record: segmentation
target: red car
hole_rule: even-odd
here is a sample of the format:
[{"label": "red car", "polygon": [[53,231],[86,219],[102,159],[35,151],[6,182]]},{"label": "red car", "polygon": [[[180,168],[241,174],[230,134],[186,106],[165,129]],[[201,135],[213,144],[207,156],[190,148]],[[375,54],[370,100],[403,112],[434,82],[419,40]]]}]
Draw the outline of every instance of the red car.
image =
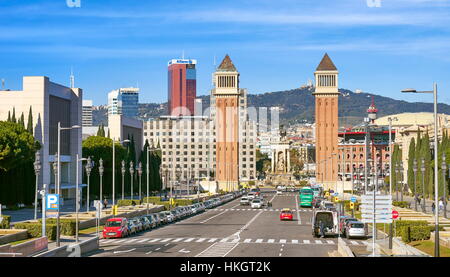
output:
[{"label": "red car", "polygon": [[126,218],[120,218],[114,218],[108,219],[103,230],[103,238],[122,238],[128,236],[129,232],[128,227],[128,222]]},{"label": "red car", "polygon": [[284,210],[283,208],[280,214],[280,220],[291,220],[292,222],[293,218],[293,213],[290,209],[286,208]]}]

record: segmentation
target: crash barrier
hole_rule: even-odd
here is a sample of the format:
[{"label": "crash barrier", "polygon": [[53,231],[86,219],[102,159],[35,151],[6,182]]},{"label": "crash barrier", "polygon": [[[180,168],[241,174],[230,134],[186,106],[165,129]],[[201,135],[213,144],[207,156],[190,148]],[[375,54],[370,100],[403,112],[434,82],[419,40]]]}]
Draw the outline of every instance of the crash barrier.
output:
[{"label": "crash barrier", "polygon": [[341,257],[355,257],[355,256],[351,250],[346,244],[343,239],[339,237],[338,240],[338,253],[339,253]]},{"label": "crash barrier", "polygon": [[28,238],[28,235],[27,230],[23,229],[18,229],[20,230],[14,229],[0,229],[0,245],[1,245],[16,241],[24,240]]},{"label": "crash barrier", "polygon": [[15,245],[9,245],[0,246],[0,257],[29,257],[48,249],[48,241],[47,237],[42,237],[30,241]]},{"label": "crash barrier", "polygon": [[83,241],[79,243],[75,243],[59,247],[34,256],[35,257],[80,257],[85,254],[97,250],[99,247],[99,242],[97,237],[95,237],[90,239]]}]

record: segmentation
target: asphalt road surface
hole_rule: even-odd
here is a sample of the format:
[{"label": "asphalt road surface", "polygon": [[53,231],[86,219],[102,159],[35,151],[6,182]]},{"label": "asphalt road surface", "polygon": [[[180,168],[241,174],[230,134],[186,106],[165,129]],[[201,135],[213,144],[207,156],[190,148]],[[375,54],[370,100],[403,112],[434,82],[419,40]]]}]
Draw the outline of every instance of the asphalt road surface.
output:
[{"label": "asphalt road surface", "polygon": [[[281,195],[276,195],[274,191],[263,190],[262,193],[266,201],[272,201],[272,207],[265,207],[261,209],[252,209],[248,206],[241,206],[238,198],[225,204],[178,222],[122,239],[100,240],[100,250],[90,255],[96,257],[213,257],[282,257],[286,256],[297,257],[329,257],[328,253],[337,250],[337,238],[316,238],[312,236],[311,224],[312,208],[298,208],[298,193],[290,192],[285,192]],[[294,210],[294,221],[279,221],[279,215],[282,208],[290,208]],[[351,243],[362,246],[368,243],[363,240],[356,240]]]}]

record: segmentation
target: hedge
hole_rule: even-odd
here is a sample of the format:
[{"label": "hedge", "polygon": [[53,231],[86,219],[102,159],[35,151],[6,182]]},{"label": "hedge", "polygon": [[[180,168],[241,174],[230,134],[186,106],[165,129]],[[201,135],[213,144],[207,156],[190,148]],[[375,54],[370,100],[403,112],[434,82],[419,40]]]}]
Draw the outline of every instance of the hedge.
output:
[{"label": "hedge", "polygon": [[[74,236],[76,231],[76,223],[75,219],[60,219],[60,233],[63,235],[70,236]],[[56,223],[56,219],[54,218],[49,218],[46,220],[46,224],[49,225],[55,225]],[[39,219],[40,224],[42,220],[43,219]]]},{"label": "hedge", "polygon": [[10,223],[11,217],[7,215],[2,215],[3,219],[1,223],[0,224],[0,229],[10,229]]},{"label": "hedge", "polygon": [[403,241],[408,243],[412,241],[426,240],[430,239],[431,232],[429,226],[412,226],[406,227],[406,226],[402,228],[402,232],[401,236]]},{"label": "hedge", "polygon": [[[40,223],[26,222],[24,223],[15,223],[14,226],[15,229],[26,229],[28,233],[28,236],[33,238],[42,236],[42,224]],[[56,240],[56,225],[52,224],[47,224],[46,227],[46,235],[49,240]]]},{"label": "hedge", "polygon": [[[169,201],[161,201],[161,198],[159,197],[145,197],[142,201],[142,203],[146,204],[148,199],[148,203],[156,204],[159,205],[163,205],[168,206]],[[184,206],[191,205],[198,202],[196,198],[194,199],[174,199],[176,207],[177,206]]]},{"label": "hedge", "polygon": [[403,208],[410,208],[410,203],[406,201],[393,201],[392,204],[393,206],[397,206]]},{"label": "hedge", "polygon": [[133,200],[129,199],[126,199],[122,200],[118,200],[117,203],[118,207],[127,206],[139,205],[141,204],[141,200]]}]

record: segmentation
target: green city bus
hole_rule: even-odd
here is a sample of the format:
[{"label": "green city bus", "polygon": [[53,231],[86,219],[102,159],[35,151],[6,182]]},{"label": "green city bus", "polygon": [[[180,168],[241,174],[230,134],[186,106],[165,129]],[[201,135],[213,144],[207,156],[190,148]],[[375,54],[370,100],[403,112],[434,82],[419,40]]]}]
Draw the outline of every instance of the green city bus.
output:
[{"label": "green city bus", "polygon": [[311,187],[302,187],[300,191],[299,196],[300,204],[299,202],[300,207],[310,207],[312,206],[312,202],[314,195],[314,193]]}]

